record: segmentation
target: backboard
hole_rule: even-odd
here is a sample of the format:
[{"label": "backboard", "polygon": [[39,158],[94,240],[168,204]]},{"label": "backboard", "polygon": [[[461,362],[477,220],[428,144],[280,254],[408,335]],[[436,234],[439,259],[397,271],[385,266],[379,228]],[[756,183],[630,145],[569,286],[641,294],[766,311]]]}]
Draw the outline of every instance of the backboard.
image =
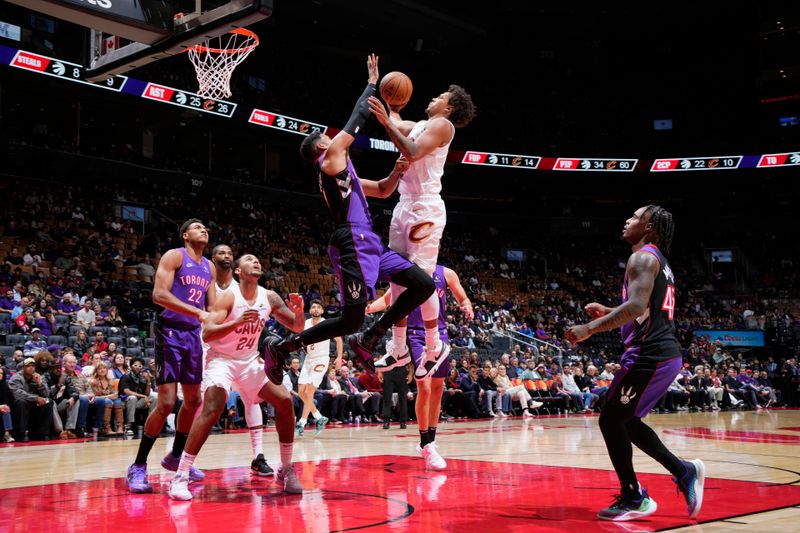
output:
[{"label": "backboard", "polygon": [[12,3],[90,28],[91,32],[85,63],[87,81],[96,82],[184,51],[188,48],[238,28],[245,27],[271,16],[274,0],[184,0],[180,1],[152,0],[8,0]]}]

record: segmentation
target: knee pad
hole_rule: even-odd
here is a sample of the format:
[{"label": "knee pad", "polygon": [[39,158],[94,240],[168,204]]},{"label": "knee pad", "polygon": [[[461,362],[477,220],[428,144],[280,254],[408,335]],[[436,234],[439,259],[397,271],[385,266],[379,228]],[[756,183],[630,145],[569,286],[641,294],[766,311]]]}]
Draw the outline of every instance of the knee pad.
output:
[{"label": "knee pad", "polygon": [[348,334],[356,333],[363,323],[366,309],[366,303],[349,306],[345,306],[342,311],[342,315],[339,317],[340,323],[345,335]]}]

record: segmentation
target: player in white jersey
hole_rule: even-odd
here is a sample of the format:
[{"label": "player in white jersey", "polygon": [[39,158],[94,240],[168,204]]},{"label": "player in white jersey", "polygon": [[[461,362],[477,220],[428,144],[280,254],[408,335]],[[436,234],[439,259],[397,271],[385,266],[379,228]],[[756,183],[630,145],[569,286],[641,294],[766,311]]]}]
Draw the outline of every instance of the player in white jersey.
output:
[{"label": "player in white jersey", "polygon": [[[260,446],[256,447],[256,443],[261,440],[256,433],[263,431],[263,413],[258,398],[253,398],[256,403],[244,403],[245,417],[251,436],[251,443],[253,447],[253,459],[251,467],[253,473],[260,476],[266,476],[274,474],[260,451]],[[212,260],[218,272],[215,288],[218,297],[230,288],[239,285],[233,275],[233,266],[234,257],[232,249],[228,245],[218,244],[212,250]],[[203,340],[203,366],[205,370],[207,363],[207,353],[210,345]],[[201,394],[205,395],[205,380],[201,388]],[[202,404],[196,413],[196,419],[202,412]],[[232,387],[233,391],[239,392],[235,382]]]},{"label": "player in white jersey", "polygon": [[[447,91],[432,99],[426,110],[429,119],[416,122],[403,120],[399,114],[399,108],[393,108],[390,113],[376,97],[369,98],[370,109],[409,164],[399,182],[400,200],[394,209],[389,232],[389,247],[416,264],[432,276],[437,264],[440,243],[446,223],[446,211],[441,195],[441,180],[450,145],[454,137],[455,129],[468,125],[475,116],[475,109],[470,95],[459,85],[451,85]],[[438,329],[439,301],[435,291],[421,307],[422,317],[425,323],[425,360],[440,362],[449,355],[450,347],[439,339]],[[405,364],[410,361],[406,339],[406,319],[393,324],[393,340],[387,343],[387,357]],[[429,378],[431,365],[418,365],[414,377],[421,379]],[[402,292],[403,287],[391,283],[391,290],[396,299]],[[369,191],[365,187],[365,194],[371,195]],[[380,195],[388,196],[392,191]]]},{"label": "player in white jersey", "polygon": [[[228,392],[235,382],[246,405],[256,403],[259,399],[271,403],[276,410],[276,426],[279,437],[281,464],[276,477],[286,492],[303,492],[291,462],[294,436],[292,400],[286,389],[269,381],[259,359],[258,340],[270,315],[287,328],[296,332],[302,331],[304,320],[302,296],[291,293],[288,307],[275,292],[257,285],[262,272],[260,261],[253,255],[247,254],[234,261],[233,270],[240,280],[239,284],[222,293],[211,311],[203,329],[203,337],[209,345],[208,360],[204,375],[205,390],[203,412],[193,423],[176,475],[170,483],[169,494],[171,499],[188,500],[193,497],[188,488],[188,474],[198,453],[208,437],[211,428],[225,407]],[[252,444],[260,450],[262,432],[250,434],[259,441]]]},{"label": "player in white jersey", "polygon": [[[329,419],[320,413],[314,403],[315,393],[326,373],[330,364],[330,338],[305,347],[306,356],[298,380],[298,393],[303,402],[303,412],[295,427],[297,434],[302,436],[309,415],[313,415],[316,421],[316,436],[321,433]],[[316,299],[311,301],[309,309],[311,317],[305,321],[305,330],[321,322],[324,309],[321,301]],[[343,351],[343,342],[341,337],[336,337],[336,359],[333,367],[338,369],[341,364]]]}]

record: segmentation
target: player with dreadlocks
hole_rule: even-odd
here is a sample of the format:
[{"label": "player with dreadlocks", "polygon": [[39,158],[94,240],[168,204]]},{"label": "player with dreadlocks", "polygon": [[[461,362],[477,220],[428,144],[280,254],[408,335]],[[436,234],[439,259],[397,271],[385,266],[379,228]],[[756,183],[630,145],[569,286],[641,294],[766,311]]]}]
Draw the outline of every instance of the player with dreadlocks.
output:
[{"label": "player with dreadlocks", "polygon": [[642,421],[667,390],[681,370],[682,358],[674,327],[675,283],[673,273],[663,253],[669,251],[674,233],[673,216],[661,206],[649,205],[638,209],[625,223],[621,238],[631,245],[633,251],[627,263],[622,292],[622,304],[612,309],[596,302],[588,304],[585,310],[595,319],[588,323],[569,328],[564,337],[572,343],[582,342],[594,334],[620,327],[625,350],[621,358],[621,369],[614,377],[599,422],[610,458],[621,484],[621,491],[611,506],[598,512],[599,519],[620,521],[631,520],[653,514],[657,509],[656,503],[638,483],[632,460],[632,443],[663,465],[674,476],[673,480],[686,499],[688,515],[694,519],[702,507],[705,467],[701,460],[683,461],[667,449],[653,430]]}]

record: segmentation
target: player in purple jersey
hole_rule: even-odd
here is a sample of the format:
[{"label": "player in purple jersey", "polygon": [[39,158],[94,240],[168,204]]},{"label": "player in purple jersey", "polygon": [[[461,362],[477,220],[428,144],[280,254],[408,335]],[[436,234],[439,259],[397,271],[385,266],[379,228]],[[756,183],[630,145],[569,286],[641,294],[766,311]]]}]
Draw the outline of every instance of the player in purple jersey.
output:
[{"label": "player in purple jersey", "polygon": [[[416,415],[420,434],[420,443],[417,448],[425,460],[426,468],[433,470],[442,470],[446,468],[446,463],[439,453],[435,442],[437,425],[440,413],[444,381],[449,371],[449,366],[444,364],[444,359],[434,362],[425,357],[425,324],[420,306],[408,315],[406,336],[415,367],[427,365],[425,377],[417,379],[418,394],[415,406]],[[448,287],[452,292],[466,318],[471,321],[475,318],[472,305],[455,271],[437,264],[433,273],[433,278],[439,303],[438,334],[442,342],[449,345],[446,318],[446,291]],[[376,362],[376,370],[385,371],[409,363],[409,350],[394,349],[389,344],[394,342],[394,339],[387,342],[387,354]],[[367,306],[367,313],[371,313],[383,311],[392,298],[391,289],[384,295]],[[406,353],[405,357],[398,359],[393,358],[395,353]]]},{"label": "player in purple jersey", "polygon": [[674,228],[672,215],[662,207],[650,205],[638,209],[625,223],[622,238],[632,246],[632,254],[627,263],[623,285],[622,304],[612,309],[596,302],[588,304],[585,309],[595,319],[587,324],[573,326],[566,331],[565,338],[573,344],[588,339],[591,335],[620,327],[625,350],[621,358],[621,370],[614,376],[599,422],[610,458],[621,484],[621,492],[611,506],[599,512],[598,517],[605,520],[623,521],[636,519],[655,513],[657,504],[639,484],[632,464],[632,443],[663,465],[674,476],[673,480],[686,499],[688,515],[694,519],[702,507],[705,467],[701,460],[684,461],[670,452],[652,429],[642,421],[665,393],[681,369],[682,363],[680,348],[675,335],[674,316],[676,293],[674,275],[662,251],[668,252],[673,238]]},{"label": "player in purple jersey", "polygon": [[427,299],[434,292],[434,282],[424,271],[384,245],[379,236],[373,230],[365,192],[393,191],[407,164],[401,159],[387,178],[377,181],[360,180],[349,156],[349,148],[359,130],[370,115],[367,98],[375,93],[375,85],[379,77],[377,56],[372,54],[367,58],[368,85],[358,101],[346,126],[333,139],[318,132],[310,134],[301,144],[301,154],[306,160],[314,162],[320,188],[336,226],[329,242],[328,253],[336,272],[344,306],[340,317],[328,319],[298,334],[292,335],[283,340],[275,338],[268,339],[264,347],[265,368],[272,382],[281,383],[283,364],[289,352],[324,340],[357,332],[364,320],[367,301],[375,297],[375,283],[379,280],[390,280],[406,288],[405,292],[379,320],[365,332],[353,335],[346,340],[368,371],[374,371],[373,354],[374,347],[393,323],[401,319]]},{"label": "player in purple jersey", "polygon": [[[202,255],[209,239],[208,230],[199,219],[189,219],[181,227],[179,233],[185,247],[168,250],[159,260],[152,296],[153,302],[164,308],[155,323],[156,382],[158,386],[157,406],[147,418],[135,462],[128,468],[127,485],[130,491],[136,493],[153,492],[147,480],[146,462],[150,451],[168,416],[174,409],[177,396],[177,384],[181,383],[184,399],[177,416],[176,431],[172,450],[160,463],[168,470],[176,471],[197,409],[201,403],[200,394],[203,359],[200,325],[209,315],[206,309],[214,306],[216,299],[216,273],[214,265]],[[205,474],[194,468],[191,473],[193,481],[203,480]]]}]

